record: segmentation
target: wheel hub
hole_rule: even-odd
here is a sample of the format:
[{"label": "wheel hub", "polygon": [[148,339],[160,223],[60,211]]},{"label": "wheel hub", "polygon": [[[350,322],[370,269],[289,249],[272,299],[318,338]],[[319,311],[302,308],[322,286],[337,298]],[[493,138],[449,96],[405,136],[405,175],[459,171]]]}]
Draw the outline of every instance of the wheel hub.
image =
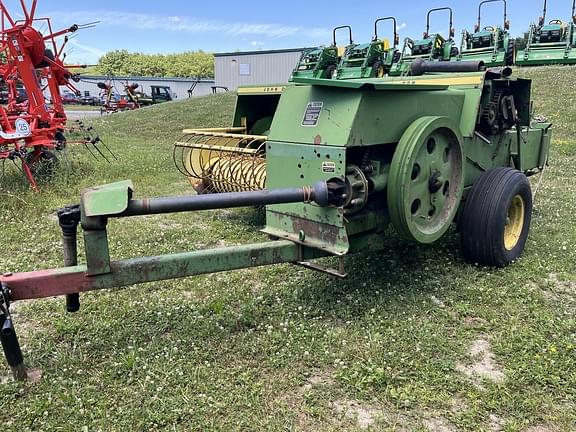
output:
[{"label": "wheel hub", "polygon": [[513,250],[517,245],[522,233],[524,227],[525,211],[525,204],[523,199],[520,195],[516,195],[513,199],[508,211],[504,233],[504,238],[505,248],[509,251]]}]

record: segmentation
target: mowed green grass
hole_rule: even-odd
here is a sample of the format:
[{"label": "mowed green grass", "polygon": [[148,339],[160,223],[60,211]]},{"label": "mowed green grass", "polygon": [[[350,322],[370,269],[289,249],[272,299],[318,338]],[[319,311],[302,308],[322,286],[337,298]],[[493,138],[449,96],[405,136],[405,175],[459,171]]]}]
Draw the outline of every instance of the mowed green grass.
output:
[{"label": "mowed green grass", "polygon": [[[407,243],[391,235],[387,252],[348,257],[349,279],[342,281],[286,265],[144,285],[121,291],[83,294],[81,312],[67,316],[62,298],[16,304],[15,320],[29,367],[43,372],[40,382],[22,384],[3,379],[0,388],[0,423],[3,431],[51,431],[254,430],[515,431],[572,431],[576,429],[576,230],[573,219],[576,206],[576,69],[552,67],[521,70],[522,75],[534,78],[535,109],[555,123],[555,138],[549,167],[536,203],[530,238],[523,259],[505,270],[479,268],[463,261],[456,232],[430,248]],[[77,200],[83,187],[131,178],[135,182],[137,197],[190,193],[189,185],[171,164],[172,144],[184,127],[228,126],[235,98],[230,94],[148,108],[96,121],[95,127],[120,160],[109,163],[93,160],[83,148],[73,149],[68,159],[72,169],[38,194],[31,193],[16,172],[5,177],[0,194],[0,271],[25,271],[62,265],[60,238],[54,210]],[[241,209],[112,221],[108,229],[113,258],[159,254],[267,240],[258,230],[265,221],[257,210]],[[8,367],[0,367],[0,375],[9,376]]]}]

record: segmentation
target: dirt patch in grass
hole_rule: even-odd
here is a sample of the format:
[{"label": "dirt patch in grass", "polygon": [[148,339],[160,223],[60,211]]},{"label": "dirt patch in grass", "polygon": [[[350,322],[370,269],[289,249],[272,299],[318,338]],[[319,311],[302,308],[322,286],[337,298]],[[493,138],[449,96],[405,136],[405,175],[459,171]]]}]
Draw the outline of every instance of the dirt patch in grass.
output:
[{"label": "dirt patch in grass", "polygon": [[427,418],[422,421],[425,427],[431,432],[457,432],[457,430],[444,419],[440,418]]},{"label": "dirt patch in grass", "polygon": [[553,425],[545,424],[543,424],[541,425],[532,426],[528,428],[523,430],[523,432],[557,432],[561,429]]},{"label": "dirt patch in grass", "polygon": [[301,391],[307,391],[311,390],[315,387],[324,386],[332,386],[336,384],[335,380],[333,379],[331,371],[325,371],[319,372],[314,374],[310,376],[305,384],[301,387]]},{"label": "dirt patch in grass", "polygon": [[489,430],[493,432],[500,432],[504,430],[505,422],[502,418],[492,413],[489,417],[489,423],[488,421]]},{"label": "dirt patch in grass", "polygon": [[339,400],[332,403],[332,407],[336,413],[356,422],[360,429],[367,429],[375,424],[378,419],[382,417],[382,409],[378,407],[361,403],[361,402],[350,400]]},{"label": "dirt patch in grass", "polygon": [[456,430],[446,422],[446,420],[438,418],[430,418],[428,419],[424,419],[422,422],[430,432],[456,432]]},{"label": "dirt patch in grass", "polygon": [[462,363],[457,363],[456,368],[457,370],[471,379],[477,386],[481,386],[481,380],[486,379],[496,383],[504,382],[505,374],[499,365],[496,363],[494,354],[491,350],[491,345],[489,341],[485,339],[479,339],[474,341],[469,351],[469,355],[475,360],[474,363],[466,365]]},{"label": "dirt patch in grass", "polygon": [[567,281],[561,280],[558,274],[552,273],[545,279],[543,286],[541,287],[544,298],[548,301],[556,305],[559,305],[566,309],[568,313],[576,313],[576,305],[573,303],[576,302],[576,282]]}]

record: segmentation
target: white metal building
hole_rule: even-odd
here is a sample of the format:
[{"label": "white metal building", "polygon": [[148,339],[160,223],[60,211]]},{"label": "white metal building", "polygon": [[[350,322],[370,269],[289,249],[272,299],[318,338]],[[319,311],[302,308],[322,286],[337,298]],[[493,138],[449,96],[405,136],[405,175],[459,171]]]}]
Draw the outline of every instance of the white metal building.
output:
[{"label": "white metal building", "polygon": [[216,86],[226,88],[232,91],[243,85],[274,84],[279,84],[286,83],[290,77],[292,72],[297,65],[302,53],[306,48],[296,48],[292,49],[248,52],[220,53],[215,53],[215,76]]},{"label": "white metal building", "polygon": [[91,96],[99,96],[100,90],[97,86],[97,82],[105,82],[112,78],[117,94],[124,95],[124,86],[127,82],[130,84],[137,83],[139,86],[139,90],[147,94],[151,94],[150,86],[168,86],[178,99],[185,99],[189,97],[189,90],[194,87],[192,97],[208,95],[212,93],[212,88],[215,84],[214,80],[198,80],[194,78],[168,78],[146,77],[120,77],[96,76],[82,75],[82,80],[78,83],[73,83],[76,88],[84,95],[89,92]]}]

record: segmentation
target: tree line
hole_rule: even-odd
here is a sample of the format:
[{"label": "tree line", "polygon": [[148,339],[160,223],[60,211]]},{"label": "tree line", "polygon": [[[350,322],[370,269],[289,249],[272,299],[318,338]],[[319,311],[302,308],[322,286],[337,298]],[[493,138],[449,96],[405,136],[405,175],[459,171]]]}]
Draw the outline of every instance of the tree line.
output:
[{"label": "tree line", "polygon": [[212,54],[201,51],[194,51],[175,54],[153,54],[131,53],[126,50],[118,50],[107,53],[101,58],[93,71],[100,74],[120,76],[124,75],[141,76],[166,77],[175,77],[214,78],[214,58]]}]

